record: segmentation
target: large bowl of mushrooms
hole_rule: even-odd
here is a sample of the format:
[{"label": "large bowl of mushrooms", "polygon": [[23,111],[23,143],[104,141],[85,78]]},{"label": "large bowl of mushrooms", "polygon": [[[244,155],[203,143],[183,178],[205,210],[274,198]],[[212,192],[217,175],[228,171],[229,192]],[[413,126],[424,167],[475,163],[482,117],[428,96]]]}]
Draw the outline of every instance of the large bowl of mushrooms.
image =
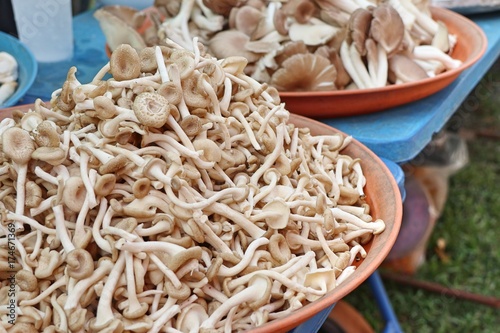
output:
[{"label": "large bowl of mushrooms", "polygon": [[219,58],[243,55],[249,63],[244,72],[258,81],[275,87],[291,112],[307,116],[324,117],[352,115],[379,111],[426,97],[446,87],[463,71],[476,62],[486,50],[487,39],[481,29],[468,19],[447,9],[430,7],[428,1],[406,0],[375,1],[369,0],[343,1],[307,0],[273,1],[256,1],[230,0],[222,2],[212,1],[157,1],[154,6],[142,11],[124,7],[110,6],[99,9],[95,14],[100,23],[110,51],[122,43],[128,43],[139,51],[147,46],[160,45],[168,38],[188,49],[192,49],[191,40],[195,37],[210,53]]},{"label": "large bowl of mushrooms", "polygon": [[53,93],[49,104],[40,100],[23,109],[4,109],[0,123],[0,190],[1,302],[18,310],[1,313],[3,328],[28,332],[111,332],[285,332],[314,316],[352,291],[377,269],[393,246],[401,223],[402,205],[397,183],[380,159],[353,138],[313,120],[288,113],[275,88],[261,84],[243,72],[248,60],[242,57],[214,58],[193,40],[194,53],[169,40],[165,46],[150,47],[147,57],[127,44],[120,45],[90,83],[80,83],[77,78],[77,68],[72,66],[62,87]]}]

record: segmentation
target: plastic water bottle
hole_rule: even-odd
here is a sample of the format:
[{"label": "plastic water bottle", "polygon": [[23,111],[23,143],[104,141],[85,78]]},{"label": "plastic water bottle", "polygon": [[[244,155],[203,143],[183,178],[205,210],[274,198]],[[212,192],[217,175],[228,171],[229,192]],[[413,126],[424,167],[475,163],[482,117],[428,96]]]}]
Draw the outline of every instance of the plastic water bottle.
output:
[{"label": "plastic water bottle", "polygon": [[18,33],[20,39],[33,53],[37,61],[42,62],[57,62],[71,59],[73,55],[73,49],[72,4],[72,0],[12,0],[12,4]]}]

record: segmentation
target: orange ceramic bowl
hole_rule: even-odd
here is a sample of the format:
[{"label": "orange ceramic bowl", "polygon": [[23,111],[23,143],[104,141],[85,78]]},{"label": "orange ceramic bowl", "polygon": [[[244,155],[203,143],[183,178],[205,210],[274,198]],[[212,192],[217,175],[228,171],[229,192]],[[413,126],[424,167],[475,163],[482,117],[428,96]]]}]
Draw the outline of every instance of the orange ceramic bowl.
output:
[{"label": "orange ceramic bowl", "polygon": [[[356,270],[349,278],[333,290],[320,299],[307,305],[286,317],[269,322],[247,332],[256,333],[270,333],[287,332],[309,319],[321,311],[340,300],[354,290],[362,283],[379,267],[390,251],[395,242],[400,229],[402,218],[402,200],[396,181],[384,163],[371,151],[356,139],[341,152],[354,158],[360,158],[366,181],[365,189],[368,202],[371,208],[371,215],[375,218],[383,219],[387,225],[385,231],[373,237],[372,241],[365,246],[368,254],[364,260],[360,261]],[[339,131],[321,122],[295,114],[291,114],[290,121],[297,126],[310,128],[312,135],[328,135],[339,133]]]},{"label": "orange ceramic bowl", "polygon": [[[402,200],[396,181],[387,167],[376,155],[358,141],[354,140],[341,152],[355,158],[360,158],[366,181],[365,191],[368,202],[371,208],[370,214],[375,218],[385,220],[386,228],[381,234],[377,235],[365,246],[367,257],[358,263],[355,272],[336,288],[320,299],[311,303],[283,318],[272,321],[248,332],[259,333],[269,332],[276,333],[289,331],[340,300],[355,289],[369,277],[381,264],[389,253],[395,242],[400,229],[402,218]],[[299,115],[291,114],[290,121],[298,127],[308,127],[313,135],[331,135],[340,132],[325,124]],[[21,106],[0,110],[0,120],[11,116],[13,110],[27,111],[32,105]]]},{"label": "orange ceramic bowl", "polygon": [[464,62],[460,67],[423,80],[378,88],[314,92],[280,92],[281,101],[286,103],[286,108],[291,112],[311,117],[327,117],[350,116],[371,113],[384,110],[421,99],[437,92],[450,84],[465,70],[478,61],[485,52],[487,47],[487,39],[480,27],[470,20],[461,15],[447,9],[434,7],[432,11],[433,18],[443,22],[447,27],[450,33],[457,35],[457,43],[451,56]]}]

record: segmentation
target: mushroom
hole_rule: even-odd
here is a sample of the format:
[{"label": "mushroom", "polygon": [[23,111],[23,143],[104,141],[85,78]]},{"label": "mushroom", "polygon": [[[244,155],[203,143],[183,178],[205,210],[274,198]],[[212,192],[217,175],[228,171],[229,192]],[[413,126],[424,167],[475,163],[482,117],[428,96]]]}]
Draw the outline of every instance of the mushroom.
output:
[{"label": "mushroom", "polygon": [[17,191],[16,200],[16,206],[15,213],[18,214],[23,215],[24,211],[25,195],[25,187],[27,172],[28,170],[27,165],[31,158],[31,156],[35,150],[35,145],[28,132],[18,127],[11,127],[4,131],[1,135],[3,152],[7,158],[11,159],[14,165],[17,169],[17,183],[16,187]]},{"label": "mushroom", "polygon": [[402,54],[394,54],[389,60],[389,79],[393,82],[410,82],[419,80],[427,78],[428,76],[424,69],[421,67],[414,61],[410,58]]},{"label": "mushroom", "polygon": [[168,117],[170,113],[170,109],[168,101],[162,95],[146,92],[145,92],[135,98],[133,106],[133,110],[137,118],[143,126],[148,126],[158,128],[162,127],[167,121]]},{"label": "mushroom", "polygon": [[[0,122],[4,163],[0,168],[2,202],[4,222],[13,221],[26,228],[15,230],[19,262],[12,269],[18,271],[20,312],[18,320],[44,330],[91,330],[153,332],[164,330],[230,330],[249,329],[291,312],[324,295],[331,287],[331,283],[305,281],[307,273],[331,269],[338,282],[347,278],[354,268],[349,266],[355,256],[364,257],[363,244],[375,234],[384,231],[384,222],[368,213],[363,188],[366,182],[360,160],[340,153],[351,141],[341,135],[312,135],[310,131],[288,123],[289,113],[280,102],[277,91],[245,74],[248,61],[241,57],[215,59],[194,39],[192,54],[170,40],[150,54],[156,63],[155,73],[141,71],[134,79],[103,79],[111,65],[105,65],[89,84],[81,84],[74,79],[75,69],[70,70],[64,88],[53,93],[53,98],[75,96],[75,106],[63,112],[60,105],[46,105],[38,100],[30,116],[15,114],[12,120]],[[26,160],[16,159],[5,147],[12,130],[31,140]],[[152,110],[167,116],[159,123],[149,123],[137,115],[134,104],[147,103],[161,95]],[[21,168],[25,168],[26,200],[20,200],[28,210],[16,212],[17,183]],[[305,50],[299,46],[295,55],[310,55],[330,61],[329,54],[336,51],[329,47],[317,52]],[[50,149],[64,153],[56,158],[47,158]],[[274,4],[265,15],[273,14],[280,5]],[[208,18],[211,14],[200,6],[200,14]]]},{"label": "mushroom", "polygon": [[113,76],[114,79],[118,81],[127,80],[138,78],[141,72],[140,58],[137,52],[133,47],[128,44],[120,44],[113,52],[110,58],[110,72]]},{"label": "mushroom", "polygon": [[205,329],[215,328],[215,324],[222,319],[222,317],[228,313],[232,307],[236,307],[245,302],[250,303],[248,304],[252,309],[256,309],[268,302],[271,295],[271,282],[269,278],[265,276],[255,275],[249,282],[247,288],[235,294],[226,301],[219,307],[204,321],[202,323],[200,327],[202,329],[207,328]]},{"label": "mushroom", "polygon": [[279,91],[309,91],[334,90],[337,73],[335,67],[325,58],[319,55],[307,54],[296,54],[283,61],[282,68],[278,69],[271,77],[271,84],[276,87]]}]

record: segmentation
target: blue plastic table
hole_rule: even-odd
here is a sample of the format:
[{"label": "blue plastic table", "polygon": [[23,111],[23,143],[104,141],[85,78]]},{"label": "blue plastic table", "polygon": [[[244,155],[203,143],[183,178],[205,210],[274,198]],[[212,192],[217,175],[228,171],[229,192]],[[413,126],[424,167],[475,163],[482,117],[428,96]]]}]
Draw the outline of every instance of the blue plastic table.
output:
[{"label": "blue plastic table", "polygon": [[[418,102],[369,115],[331,119],[323,119],[322,121],[353,136],[380,156],[388,166],[398,182],[404,197],[404,176],[398,164],[411,160],[431,141],[433,134],[439,131],[485,74],[500,54],[500,12],[468,16],[482,28],[488,39],[488,47],[485,55],[478,63],[461,74],[455,82],[443,90]],[[33,103],[36,98],[49,99],[52,92],[63,85],[68,68],[73,65],[78,68],[77,77],[82,83],[90,82],[98,69],[107,63],[108,59],[105,53],[105,39],[97,22],[90,11],[74,17],[75,56],[70,61],[53,64],[39,64],[39,71],[35,83],[19,104]],[[378,273],[374,273],[368,280],[382,315],[387,323],[383,332],[402,332]],[[293,330],[294,333],[310,333],[318,331],[333,306],[319,313],[315,317]]]}]

